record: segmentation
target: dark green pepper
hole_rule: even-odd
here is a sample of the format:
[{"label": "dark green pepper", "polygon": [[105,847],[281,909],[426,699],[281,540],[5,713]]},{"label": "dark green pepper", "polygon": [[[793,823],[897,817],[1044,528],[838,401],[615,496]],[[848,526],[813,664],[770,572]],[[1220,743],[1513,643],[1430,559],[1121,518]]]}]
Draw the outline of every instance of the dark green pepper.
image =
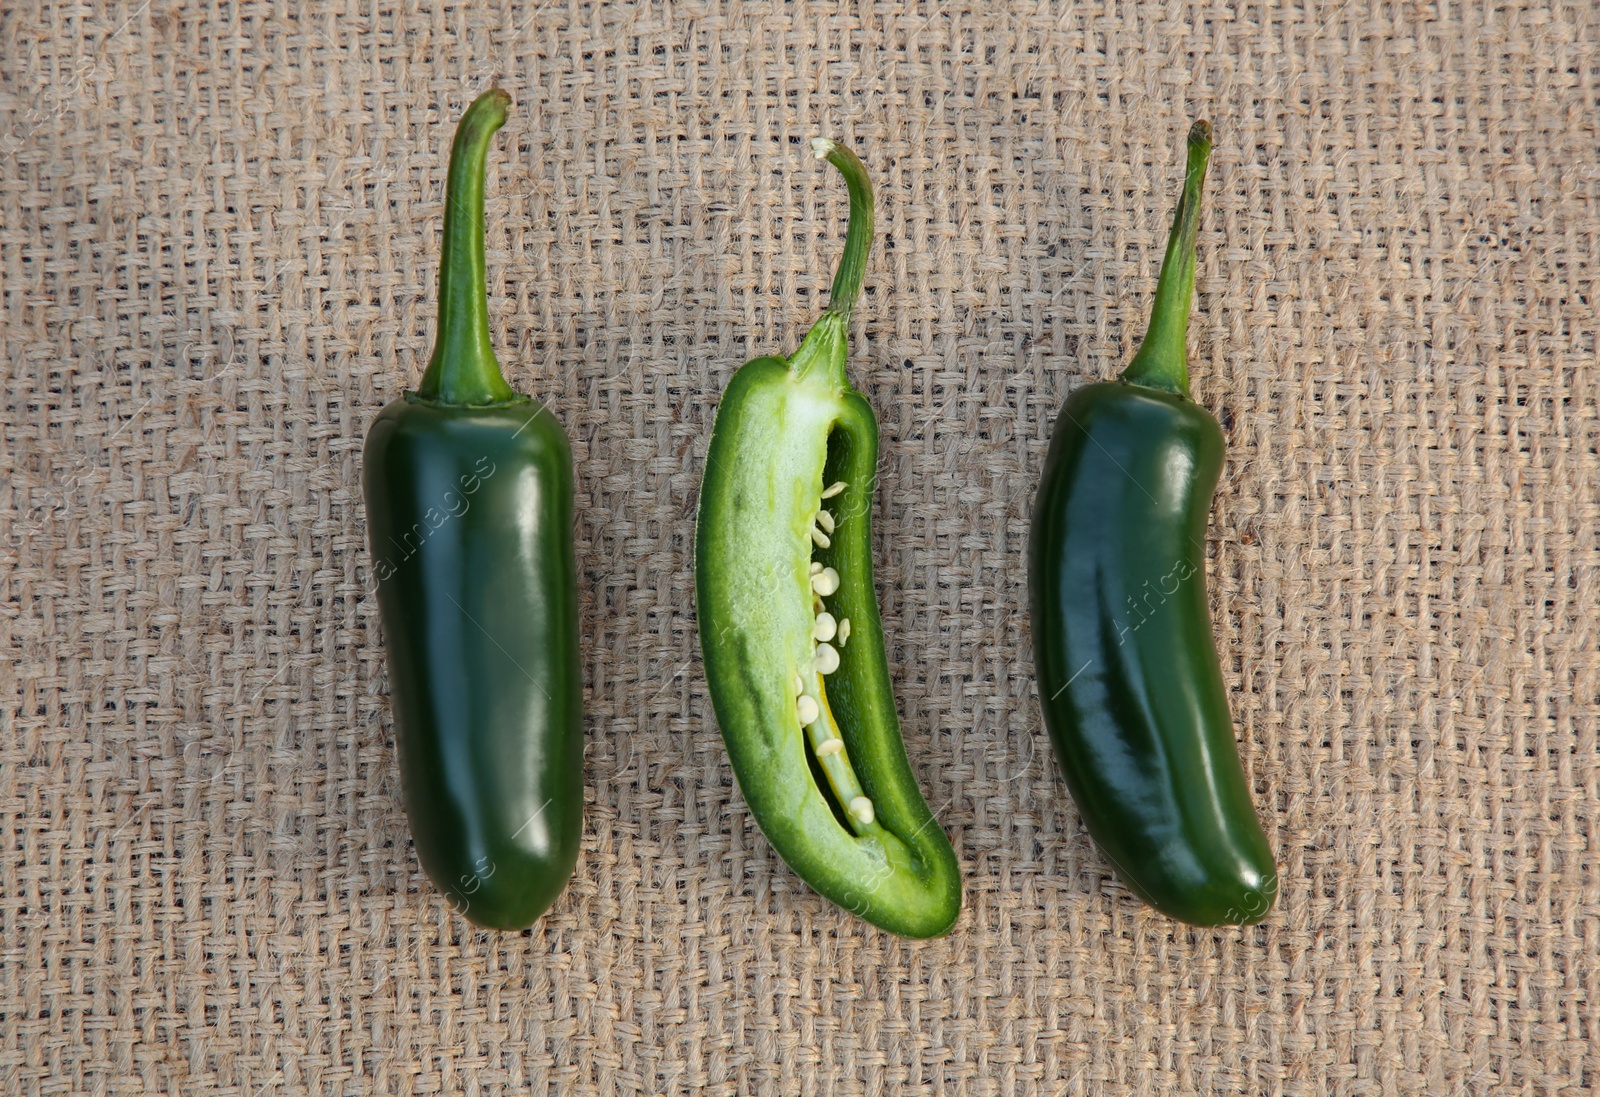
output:
[{"label": "dark green pepper", "polygon": [[568,437],[546,407],[506,385],[491,343],[485,289],[484,180],[489,141],[508,116],[509,95],[496,88],[471,103],[455,135],[447,187],[437,338],[421,387],[386,406],[369,431],[364,456],[364,495],[386,647],[405,805],[421,864],[455,909],[485,928],[516,929],[530,925],[565,888],[576,863],[582,824],[582,685],[579,658],[573,530],[573,469]]},{"label": "dark green pepper", "polygon": [[1031,614],[1039,691],[1047,727],[1069,786],[1089,833],[1131,890],[1158,910],[1182,921],[1202,925],[1255,923],[1267,914],[1278,888],[1274,863],[1240,764],[1208,611],[1203,563],[1207,515],[1223,462],[1224,436],[1215,418],[1189,398],[1185,341],[1193,291],[1200,197],[1211,147],[1210,125],[1198,121],[1189,134],[1186,178],[1159,281],[1150,327],[1138,353],[1117,382],[1091,384],[1072,393],[1057,420],[1035,506],[1030,539]]},{"label": "dark green pepper", "polygon": [[716,415],[700,497],[696,549],[696,581],[699,630],[712,701],[740,788],[759,826],[789,865],[822,895],[879,927],[912,938],[946,933],[960,913],[960,876],[953,850],[920,793],[901,742],[873,584],[870,524],[878,444],[875,415],[846,378],[848,327],[873,236],[873,196],[864,166],[848,148],[819,138],[812,147],[843,173],[850,195],[850,225],[828,307],[791,358],[765,357],[748,362],[731,379]]}]

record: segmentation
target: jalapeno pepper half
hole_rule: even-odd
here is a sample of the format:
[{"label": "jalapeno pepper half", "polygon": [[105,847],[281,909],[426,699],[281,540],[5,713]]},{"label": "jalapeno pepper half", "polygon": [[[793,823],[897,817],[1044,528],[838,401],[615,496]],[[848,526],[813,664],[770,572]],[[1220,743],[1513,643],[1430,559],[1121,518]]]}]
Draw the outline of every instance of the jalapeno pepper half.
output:
[{"label": "jalapeno pepper half", "polygon": [[696,549],[698,627],[713,705],[739,786],[758,824],[786,862],[821,895],[885,930],[912,938],[932,937],[948,931],[960,913],[960,876],[953,850],[918,789],[900,737],[872,578],[870,521],[878,444],[875,415],[846,378],[848,327],[873,235],[873,196],[865,168],[850,149],[819,138],[812,148],[844,175],[850,198],[850,220],[828,307],[791,358],[762,357],[743,365],[730,382],[717,412],[700,497]]},{"label": "jalapeno pepper half", "polygon": [[471,103],[455,135],[447,186],[438,329],[434,351],[418,390],[388,404],[369,430],[364,457],[364,494],[388,664],[405,806],[422,867],[455,909],[485,928],[516,929],[532,923],[563,890],[575,866],[582,826],[582,721],[573,528],[573,466],[567,436],[545,406],[507,386],[492,348],[487,315],[484,246],[484,176],[489,141],[506,119],[510,96],[496,88]]},{"label": "jalapeno pepper half", "polygon": [[1071,394],[1057,421],[1036,501],[1030,538],[1031,615],[1038,685],[1046,724],[1071,793],[1093,840],[1132,891],[1164,914],[1195,924],[1253,923],[1267,915],[1278,887],[1274,863],[1240,764],[1209,617],[1203,570],[1207,515],[1223,462],[1224,436],[1215,418],[1189,398],[1186,335],[1194,284],[1195,244],[1203,182],[1211,147],[1210,125],[1198,121],[1189,134],[1187,173],[1144,342],[1119,381],[1087,385]]}]

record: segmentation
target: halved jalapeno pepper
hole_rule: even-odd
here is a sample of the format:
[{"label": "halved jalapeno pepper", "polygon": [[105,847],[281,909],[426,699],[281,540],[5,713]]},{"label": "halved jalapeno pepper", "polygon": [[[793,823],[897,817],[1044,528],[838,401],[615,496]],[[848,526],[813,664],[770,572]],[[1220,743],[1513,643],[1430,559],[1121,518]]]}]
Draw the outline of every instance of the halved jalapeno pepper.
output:
[{"label": "halved jalapeno pepper", "polygon": [[863,164],[843,145],[819,139],[812,147],[843,174],[850,193],[850,222],[829,305],[792,358],[756,358],[734,374],[717,412],[700,497],[696,550],[696,582],[700,637],[712,700],[738,783],[761,829],[790,866],[823,896],[883,929],[908,937],[932,937],[948,931],[960,913],[960,876],[953,850],[917,786],[901,741],[872,579],[870,520],[877,459],[877,427],[871,408],[846,380],[847,334],[873,232],[873,194]]}]

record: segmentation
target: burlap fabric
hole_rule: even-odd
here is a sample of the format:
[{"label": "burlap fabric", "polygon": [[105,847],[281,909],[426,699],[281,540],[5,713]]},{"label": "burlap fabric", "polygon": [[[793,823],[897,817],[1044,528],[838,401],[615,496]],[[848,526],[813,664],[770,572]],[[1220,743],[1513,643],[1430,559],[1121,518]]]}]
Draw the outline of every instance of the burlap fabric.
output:
[{"label": "burlap fabric", "polygon": [[[4,390],[0,427],[0,1089],[7,1093],[1159,1094],[1578,1094],[1600,1082],[1600,884],[1597,765],[1600,427],[1595,408],[1600,245],[1600,16],[1589,2],[1090,3],[375,5],[124,3],[9,6],[0,17],[0,254]],[[382,404],[416,382],[430,344],[445,157],[459,110],[495,80],[517,101],[491,162],[488,259],[496,337],[514,383],[548,400],[576,448],[587,705],[586,839],[577,878],[551,914],[522,936],[473,932],[420,877],[401,810],[358,478],[363,433]],[[853,376],[881,416],[880,587],[908,748],[966,870],[966,913],[949,939],[905,944],[840,913],[798,883],[753,826],[725,763],[698,660],[690,563],[698,477],[719,389],[747,356],[791,347],[820,305],[843,232],[843,186],[807,154],[814,133],[847,137],[872,165],[882,220],[854,339]],[[1194,932],[1145,911],[1117,885],[1084,836],[1040,729],[1024,605],[1029,507],[1056,409],[1072,387],[1120,369],[1143,330],[1192,117],[1218,127],[1192,344],[1197,396],[1227,424],[1231,458],[1213,515],[1212,601],[1246,761],[1282,865],[1279,909],[1259,928]]]}]

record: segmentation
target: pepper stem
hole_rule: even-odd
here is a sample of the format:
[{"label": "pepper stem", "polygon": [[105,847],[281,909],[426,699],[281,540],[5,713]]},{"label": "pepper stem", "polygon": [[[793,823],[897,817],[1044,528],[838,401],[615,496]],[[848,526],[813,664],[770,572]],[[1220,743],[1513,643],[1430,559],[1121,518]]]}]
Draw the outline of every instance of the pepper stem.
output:
[{"label": "pepper stem", "polygon": [[449,165],[439,284],[439,317],[436,339],[430,361],[417,391],[418,398],[441,404],[475,406],[502,404],[518,399],[518,395],[505,381],[491,342],[486,286],[484,193],[487,155],[493,134],[505,123],[511,101],[508,92],[496,87],[479,96],[467,109],[456,130]]},{"label": "pepper stem", "polygon": [[849,320],[859,295],[874,232],[874,199],[870,180],[864,165],[851,149],[827,138],[812,138],[811,145],[816,157],[834,165],[845,178],[849,195],[849,220],[844,248],[833,282],[829,304],[789,361],[789,368],[796,377],[822,377],[835,386],[845,385]]},{"label": "pepper stem", "polygon": [[864,165],[854,152],[846,146],[826,138],[813,138],[811,144],[817,158],[827,160],[844,175],[849,195],[849,220],[843,252],[832,286],[827,312],[848,319],[859,296],[867,260],[874,234],[874,196],[870,180]]},{"label": "pepper stem", "polygon": [[1214,134],[1209,123],[1201,119],[1192,126],[1187,139],[1187,166],[1185,180],[1161,270],[1149,327],[1138,352],[1121,375],[1122,381],[1189,396],[1186,340],[1195,282],[1196,242],[1202,192]]}]

